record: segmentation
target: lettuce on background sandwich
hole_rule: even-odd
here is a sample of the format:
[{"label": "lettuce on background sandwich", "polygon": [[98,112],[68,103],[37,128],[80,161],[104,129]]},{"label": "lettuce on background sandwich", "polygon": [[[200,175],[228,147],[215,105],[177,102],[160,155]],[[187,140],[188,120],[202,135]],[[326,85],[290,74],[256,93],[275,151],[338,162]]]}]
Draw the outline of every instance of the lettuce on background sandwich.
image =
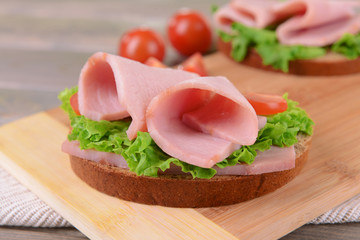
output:
[{"label": "lettuce on background sandwich", "polygon": [[69,154],[73,170],[83,180],[91,186],[107,194],[130,201],[175,207],[208,207],[232,204],[258,197],[273,191],[287,183],[297,175],[306,161],[311,139],[313,122],[303,109],[299,108],[297,103],[289,99],[285,93],[284,97],[258,94],[248,94],[246,99],[225,77],[202,77],[179,70],[154,68],[130,60],[104,53],[96,53],[88,61],[82,70],[78,87],[67,89],[60,93],[59,97],[62,102],[62,109],[68,114],[71,124],[71,131],[63,145],[63,151]]},{"label": "lettuce on background sandwich", "polygon": [[291,73],[302,75],[338,75],[356,73],[360,72],[360,15],[356,9],[360,7],[360,1],[301,0],[278,1],[274,0],[233,0],[226,5],[217,10],[214,15],[215,23],[218,30],[219,39],[218,46],[221,51],[236,61],[246,65],[266,70]]}]

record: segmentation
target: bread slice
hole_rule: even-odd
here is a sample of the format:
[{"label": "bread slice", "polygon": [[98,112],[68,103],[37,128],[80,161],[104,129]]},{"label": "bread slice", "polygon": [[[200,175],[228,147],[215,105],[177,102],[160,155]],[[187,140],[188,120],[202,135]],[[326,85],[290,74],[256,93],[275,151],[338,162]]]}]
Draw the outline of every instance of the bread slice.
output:
[{"label": "bread slice", "polygon": [[284,171],[256,175],[242,176],[215,176],[210,179],[194,179],[188,175],[160,175],[156,178],[152,177],[138,176],[134,173],[122,168],[114,167],[80,158],[70,155],[71,166],[76,175],[92,187],[102,192],[115,197],[126,200],[145,204],[166,206],[171,207],[213,207],[238,203],[259,197],[263,195],[274,191],[292,180],[300,171],[304,165],[307,159],[311,141],[311,137],[299,134],[298,137],[299,142],[295,145],[296,157],[296,167],[292,169]]},{"label": "bread slice", "polygon": [[[288,73],[297,75],[318,76],[330,76],[352,74],[356,73],[360,73],[360,57],[354,60],[350,60],[343,56],[343,55],[332,52],[328,52],[326,55],[315,59],[307,60],[297,60],[289,62],[289,71]],[[285,73],[280,70],[275,69],[271,66],[267,66],[262,63],[262,58],[254,49],[250,49],[246,57],[243,61],[239,62],[241,64],[260,69],[273,72],[278,72]],[[232,59],[231,54],[230,56],[232,47],[230,42],[223,42],[219,37],[218,42],[218,50],[220,51]]]}]

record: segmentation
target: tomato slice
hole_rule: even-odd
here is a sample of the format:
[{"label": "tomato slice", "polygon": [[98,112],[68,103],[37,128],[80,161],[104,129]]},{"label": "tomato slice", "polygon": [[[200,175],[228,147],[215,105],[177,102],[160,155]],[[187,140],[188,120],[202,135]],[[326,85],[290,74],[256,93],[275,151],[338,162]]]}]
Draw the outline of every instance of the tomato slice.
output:
[{"label": "tomato slice", "polygon": [[285,99],[280,96],[276,95],[263,94],[251,92],[251,93],[246,94],[245,96],[249,102],[253,107],[255,111],[258,115],[271,115],[283,112],[287,110],[287,103]]},{"label": "tomato slice", "polygon": [[154,31],[150,29],[140,28],[136,28],[124,34],[120,40],[118,48],[118,55],[144,63],[149,57],[154,57],[162,61],[165,55],[165,45],[164,41],[160,35]]},{"label": "tomato slice", "polygon": [[[183,62],[178,66],[178,69],[199,74],[201,76],[207,76],[207,73],[204,64],[202,55],[199,53],[195,53],[190,57]],[[145,64],[149,66],[162,68],[166,68],[169,66],[167,66],[155,58],[151,57],[143,64]]]},{"label": "tomato slice", "polygon": [[75,93],[75,94],[71,96],[70,100],[70,104],[74,111],[76,115],[80,115],[78,100],[78,93]]},{"label": "tomato slice", "polygon": [[207,71],[206,71],[202,55],[198,52],[197,52],[180,64],[179,69],[181,69],[187,71],[196,73],[200,75],[201,76],[207,76]]},{"label": "tomato slice", "polygon": [[167,68],[167,66],[157,59],[153,57],[151,57],[147,59],[144,64],[148,65],[149,66],[161,68]]}]

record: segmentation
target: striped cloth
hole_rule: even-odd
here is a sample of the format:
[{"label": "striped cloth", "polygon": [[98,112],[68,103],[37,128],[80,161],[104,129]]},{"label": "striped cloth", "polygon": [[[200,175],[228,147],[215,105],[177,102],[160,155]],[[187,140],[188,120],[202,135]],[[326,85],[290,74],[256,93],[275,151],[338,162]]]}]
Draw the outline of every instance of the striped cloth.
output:
[{"label": "striped cloth", "polygon": [[13,177],[4,170],[5,169],[0,168],[0,225],[15,226],[38,227],[66,227],[73,226],[53,210],[28,189],[21,184]]},{"label": "striped cloth", "polygon": [[[42,201],[34,194],[21,184],[3,169],[0,167],[0,225],[15,226],[40,227],[68,227],[72,225],[63,218]],[[360,195],[357,196],[315,219],[310,222],[314,224],[335,223],[356,222],[360,222]]]}]

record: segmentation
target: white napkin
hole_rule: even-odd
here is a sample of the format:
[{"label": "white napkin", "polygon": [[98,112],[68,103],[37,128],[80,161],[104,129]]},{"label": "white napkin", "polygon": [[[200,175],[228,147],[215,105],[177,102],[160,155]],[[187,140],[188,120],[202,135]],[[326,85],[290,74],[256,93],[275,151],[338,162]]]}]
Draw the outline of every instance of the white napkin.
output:
[{"label": "white napkin", "polygon": [[8,173],[4,169],[0,168],[0,225],[15,226],[38,227],[66,227],[73,226],[53,210],[28,189],[21,184],[13,177]]},{"label": "white napkin", "polygon": [[[0,225],[15,226],[40,227],[68,227],[72,225],[63,218],[42,201],[38,197],[25,187],[19,183],[16,179],[6,172],[4,169],[0,168]],[[315,224],[334,223],[356,222],[360,222],[360,194],[310,222]]]}]

